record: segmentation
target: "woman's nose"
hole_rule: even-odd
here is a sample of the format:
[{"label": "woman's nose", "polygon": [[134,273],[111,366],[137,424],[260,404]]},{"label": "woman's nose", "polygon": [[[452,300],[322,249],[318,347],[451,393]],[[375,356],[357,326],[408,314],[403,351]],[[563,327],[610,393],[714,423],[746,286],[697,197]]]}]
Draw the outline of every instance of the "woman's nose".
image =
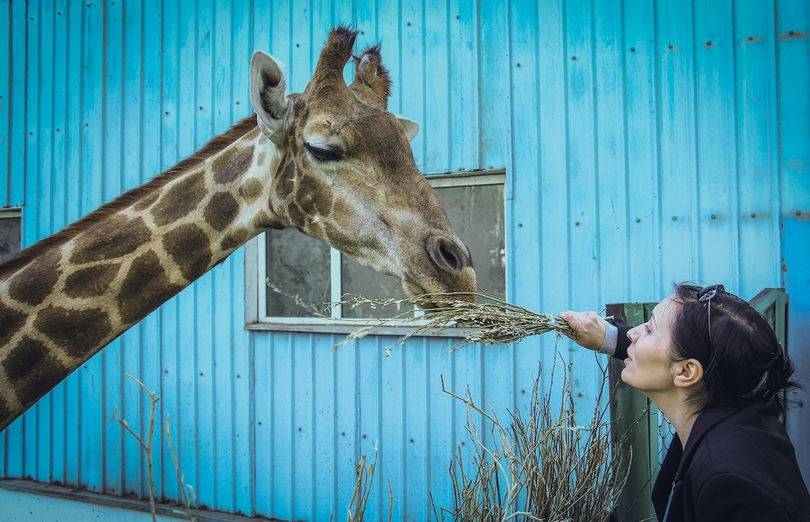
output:
[{"label": "woman's nose", "polygon": [[635,342],[638,338],[639,327],[638,326],[631,329],[627,331],[627,336],[631,343]]}]

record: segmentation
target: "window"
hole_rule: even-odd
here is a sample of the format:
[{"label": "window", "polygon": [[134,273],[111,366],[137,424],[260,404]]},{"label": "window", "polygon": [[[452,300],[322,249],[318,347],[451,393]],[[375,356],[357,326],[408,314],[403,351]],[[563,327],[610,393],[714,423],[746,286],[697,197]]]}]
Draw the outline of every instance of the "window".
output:
[{"label": "window", "polygon": [[20,251],[21,235],[20,211],[17,209],[0,209],[0,265]]},{"label": "window", "polygon": [[[399,279],[381,274],[359,264],[350,257],[294,230],[283,230],[261,235],[254,246],[256,259],[256,314],[248,320],[249,328],[295,330],[306,324],[308,331],[319,330],[318,325],[325,331],[347,331],[334,326],[356,327],[353,323],[360,319],[389,319],[403,313],[419,314],[419,310],[372,309],[368,307],[333,307],[330,317],[318,315],[314,309],[324,309],[328,303],[338,301],[343,294],[355,294],[370,298],[405,298]],[[505,297],[504,184],[505,175],[502,170],[432,176],[428,177],[446,211],[453,230],[470,249],[480,289],[496,296]]]}]

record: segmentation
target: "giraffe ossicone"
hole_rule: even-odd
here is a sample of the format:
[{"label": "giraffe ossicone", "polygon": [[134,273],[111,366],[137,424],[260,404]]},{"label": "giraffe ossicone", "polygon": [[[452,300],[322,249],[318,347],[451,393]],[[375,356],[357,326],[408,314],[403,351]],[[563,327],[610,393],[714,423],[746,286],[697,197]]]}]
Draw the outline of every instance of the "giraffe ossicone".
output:
[{"label": "giraffe ossicone", "polygon": [[339,26],[331,31],[310,81],[302,93],[286,94],[284,72],[273,58],[259,51],[251,58],[250,92],[254,113],[169,170],[107,204],[59,232],[27,248],[0,267],[0,430],[108,343],[263,230],[293,228],[337,248],[373,269],[398,277],[409,295],[439,292],[475,292],[476,282],[469,251],[453,232],[439,200],[415,164],[409,142],[419,129],[416,123],[395,116],[386,110],[391,83],[377,44],[355,57],[355,80],[347,86],[342,70],[351,58],[357,32]]}]

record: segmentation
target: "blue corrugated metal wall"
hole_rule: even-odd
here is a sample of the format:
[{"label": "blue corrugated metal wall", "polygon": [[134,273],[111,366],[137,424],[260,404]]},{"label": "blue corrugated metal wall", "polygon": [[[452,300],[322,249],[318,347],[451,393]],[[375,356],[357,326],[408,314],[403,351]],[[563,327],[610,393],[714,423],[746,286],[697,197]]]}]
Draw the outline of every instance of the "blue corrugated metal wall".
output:
[{"label": "blue corrugated metal wall", "polygon": [[[0,205],[23,207],[25,244],[30,244],[175,163],[250,111],[247,89],[248,60],[253,49],[267,49],[286,63],[292,89],[303,89],[329,27],[343,21],[360,29],[359,46],[382,40],[384,60],[395,78],[391,109],[423,123],[413,146],[419,165],[427,172],[494,167],[507,169],[508,292],[511,300],[537,310],[600,308],[607,302],[660,299],[676,280],[720,281],[747,298],[763,287],[787,285],[792,298],[791,351],[810,387],[810,220],[810,49],[810,7],[806,0],[658,2],[631,0],[471,2],[457,0],[318,2],[57,0],[37,2],[0,0]],[[451,487],[447,472],[452,447],[464,438],[465,409],[440,392],[440,373],[457,391],[469,384],[477,400],[498,407],[525,407],[537,361],[553,364],[555,339],[533,339],[517,346],[467,349],[449,354],[446,340],[414,339],[387,358],[382,354],[389,338],[369,338],[334,353],[335,335],[248,332],[244,328],[244,254],[241,250],[91,360],[1,435],[2,475],[60,482],[114,494],[146,495],[144,456],[112,419],[118,415],[141,427],[148,409],[143,397],[125,375],[133,374],[161,393],[160,415],[169,415],[182,469],[203,504],[219,509],[289,518],[343,518],[351,493],[355,458],[379,445],[379,477],[391,481],[396,518],[424,519],[430,511],[427,490],[446,502]],[[595,355],[565,346],[563,352],[576,368],[574,383],[583,412],[593,401],[598,372]],[[788,421],[806,476],[810,471],[810,420],[795,407]],[[157,455],[158,492],[169,499],[179,495],[168,452]],[[373,518],[385,515],[388,494],[378,481],[369,510]]]}]

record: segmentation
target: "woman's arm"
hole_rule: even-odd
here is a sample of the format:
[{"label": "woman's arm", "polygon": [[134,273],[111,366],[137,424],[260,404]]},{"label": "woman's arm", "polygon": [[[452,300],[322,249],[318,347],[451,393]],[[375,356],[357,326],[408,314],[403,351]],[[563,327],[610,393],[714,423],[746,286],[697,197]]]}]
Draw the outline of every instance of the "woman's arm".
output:
[{"label": "woman's arm", "polygon": [[790,517],[781,504],[767,491],[758,484],[747,477],[734,473],[721,473],[711,477],[701,486],[695,500],[694,511],[695,521],[715,521],[722,520],[748,522],[759,521],[788,522]]},{"label": "woman's arm", "polygon": [[574,332],[574,336],[568,336],[583,347],[621,359],[627,358],[627,349],[630,343],[627,334],[629,327],[621,323],[613,325],[594,312],[576,312],[568,311],[560,314],[561,318],[565,320]]}]

